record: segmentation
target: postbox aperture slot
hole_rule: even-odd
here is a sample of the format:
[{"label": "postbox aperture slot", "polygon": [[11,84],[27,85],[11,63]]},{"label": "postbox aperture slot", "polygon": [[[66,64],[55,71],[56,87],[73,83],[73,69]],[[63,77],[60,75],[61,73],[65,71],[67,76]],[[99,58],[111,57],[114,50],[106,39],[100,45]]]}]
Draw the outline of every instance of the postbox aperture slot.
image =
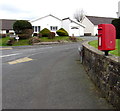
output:
[{"label": "postbox aperture slot", "polygon": [[100,30],[102,30],[102,28],[97,29]]}]

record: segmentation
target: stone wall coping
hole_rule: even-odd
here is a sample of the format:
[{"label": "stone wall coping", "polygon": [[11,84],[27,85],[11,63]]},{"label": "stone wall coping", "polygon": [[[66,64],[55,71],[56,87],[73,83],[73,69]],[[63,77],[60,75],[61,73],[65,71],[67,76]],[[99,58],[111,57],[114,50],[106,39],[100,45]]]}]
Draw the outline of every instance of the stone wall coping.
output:
[{"label": "stone wall coping", "polygon": [[94,53],[98,53],[96,54],[103,56],[116,62],[119,62],[120,64],[120,57],[118,56],[114,56],[116,55],[109,54],[109,56],[105,56],[104,54],[105,53],[101,51],[92,46],[88,44],[90,41],[85,41],[87,42],[83,42],[82,45],[88,49],[94,52]]}]

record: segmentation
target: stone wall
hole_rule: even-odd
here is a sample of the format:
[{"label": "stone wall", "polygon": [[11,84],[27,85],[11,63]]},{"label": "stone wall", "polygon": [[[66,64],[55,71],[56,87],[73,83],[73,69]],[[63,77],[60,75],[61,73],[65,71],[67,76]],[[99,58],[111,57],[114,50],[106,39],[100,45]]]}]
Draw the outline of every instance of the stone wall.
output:
[{"label": "stone wall", "polygon": [[114,55],[105,56],[103,52],[101,51],[99,51],[93,47],[89,45],[88,46],[88,42],[84,42],[86,43],[83,43],[82,56],[82,62],[88,74],[95,84],[101,91],[102,96],[106,98],[112,105],[119,109],[120,109],[120,62],[118,61],[118,57],[112,56]]}]

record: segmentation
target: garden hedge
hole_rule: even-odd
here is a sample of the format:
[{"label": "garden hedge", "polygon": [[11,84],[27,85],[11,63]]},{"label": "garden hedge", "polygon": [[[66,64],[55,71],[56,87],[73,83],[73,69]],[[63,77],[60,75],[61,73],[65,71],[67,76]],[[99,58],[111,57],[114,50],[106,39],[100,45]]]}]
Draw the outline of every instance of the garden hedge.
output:
[{"label": "garden hedge", "polygon": [[65,29],[61,28],[55,32],[60,36],[68,36],[68,33]]},{"label": "garden hedge", "polygon": [[33,32],[32,26],[31,23],[25,20],[17,20],[13,25],[13,29],[15,32],[20,38],[21,39],[26,39],[31,37]]},{"label": "garden hedge", "polygon": [[44,28],[44,29],[40,31],[40,33],[42,36],[43,37],[49,37],[50,32],[51,31],[46,28]]},{"label": "garden hedge", "polygon": [[116,29],[116,39],[120,39],[120,19],[114,19],[112,22],[113,26],[114,25]]}]

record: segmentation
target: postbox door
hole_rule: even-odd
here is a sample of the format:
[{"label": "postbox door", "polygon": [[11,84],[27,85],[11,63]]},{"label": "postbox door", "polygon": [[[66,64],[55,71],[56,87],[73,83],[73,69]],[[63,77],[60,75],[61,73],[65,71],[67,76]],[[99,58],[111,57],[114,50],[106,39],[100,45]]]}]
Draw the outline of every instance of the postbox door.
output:
[{"label": "postbox door", "polygon": [[116,32],[115,27],[111,24],[106,24],[105,29],[105,35],[106,45],[105,50],[115,50],[116,38]]}]

